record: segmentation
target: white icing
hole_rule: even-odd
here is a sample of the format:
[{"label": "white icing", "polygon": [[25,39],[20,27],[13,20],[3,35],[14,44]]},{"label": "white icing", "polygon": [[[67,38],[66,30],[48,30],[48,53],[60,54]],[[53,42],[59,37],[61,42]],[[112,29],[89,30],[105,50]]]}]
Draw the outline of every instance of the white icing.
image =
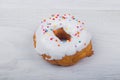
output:
[{"label": "white icing", "polygon": [[[41,22],[40,26],[36,32],[35,35],[36,33],[36,49],[38,52],[38,53],[42,55],[42,54],[46,54],[50,56],[51,56],[50,60],[55,59],[61,59],[66,55],[72,55],[76,53],[76,51],[80,51],[86,47],[89,43],[91,39],[91,35],[84,29],[82,22],[80,22],[76,19],[73,19],[71,15],[67,14],[62,16],[66,18],[65,19],[61,18],[63,17],[59,15],[55,20],[52,20],[53,18],[57,16],[58,15],[54,15],[51,19],[46,19],[46,20]],[[70,42],[58,40],[60,39],[54,35],[53,30],[55,30],[59,28],[63,28],[65,32],[71,35],[71,40]],[[80,36],[75,36],[76,31],[77,32],[81,33],[80,34],[76,34]],[[43,29],[46,29],[47,30],[45,33]],[[49,28],[47,27],[48,25],[49,27]],[[79,27],[79,28],[77,27],[78,25]],[[52,39],[52,40],[49,39],[53,38]],[[57,41],[57,42],[55,41],[56,39]],[[59,44],[60,46],[57,45]]]}]

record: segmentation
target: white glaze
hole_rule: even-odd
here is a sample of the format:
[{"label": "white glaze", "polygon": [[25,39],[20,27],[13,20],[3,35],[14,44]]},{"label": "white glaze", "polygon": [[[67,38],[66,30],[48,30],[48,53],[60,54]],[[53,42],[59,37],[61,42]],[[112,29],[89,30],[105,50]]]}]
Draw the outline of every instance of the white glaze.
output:
[{"label": "white glaze", "polygon": [[[52,18],[49,19],[49,18],[42,21],[41,22],[40,26],[36,32],[35,31],[36,37],[36,49],[40,55],[45,54],[49,55],[50,56],[51,56],[50,60],[55,59],[61,59],[66,55],[72,55],[76,53],[76,51],[80,51],[86,47],[89,43],[91,39],[91,35],[85,30],[83,26],[84,26],[84,24],[78,20],[76,19],[72,16],[68,14],[67,14],[60,16],[60,15],[56,18],[53,17],[55,17],[57,16],[57,14],[53,16],[52,17]],[[59,39],[59,38],[54,35],[53,30],[59,29],[57,28],[62,28],[66,31],[65,32],[71,35],[71,40],[70,42],[64,41],[64,42],[60,40]],[[76,35],[80,35],[79,36],[75,36],[75,32],[76,34],[77,32],[81,33]],[[62,16],[66,18],[64,20],[62,17]],[[47,27],[48,25],[49,27],[49,28]],[[46,32],[44,30],[45,28]],[[53,38],[52,39],[52,40],[49,39]],[[53,18],[55,19],[54,21]],[[57,39],[57,43],[56,41]],[[61,46],[58,46],[59,45]]]}]

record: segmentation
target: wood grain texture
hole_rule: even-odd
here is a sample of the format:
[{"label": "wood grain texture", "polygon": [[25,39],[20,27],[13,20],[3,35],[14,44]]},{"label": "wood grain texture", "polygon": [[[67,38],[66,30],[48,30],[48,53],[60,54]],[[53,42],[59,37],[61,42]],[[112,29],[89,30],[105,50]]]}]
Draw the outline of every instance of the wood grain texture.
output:
[{"label": "wood grain texture", "polygon": [[[5,7],[7,8],[0,7],[0,80],[120,80],[120,28],[120,11],[105,11],[103,10],[99,11],[88,10],[86,11],[77,9],[44,9],[24,7],[26,5],[24,5],[20,7],[22,8],[14,7]],[[93,38],[92,37],[94,51],[94,55],[88,58],[86,58],[82,60],[77,64],[73,66],[67,67],[62,67],[54,66],[49,64],[39,57],[39,56],[33,47],[33,40],[32,40],[34,32],[39,26],[40,20],[51,15],[54,13],[69,13],[75,16],[81,20],[85,22],[85,25],[89,32],[92,34]],[[17,5],[16,3],[20,1],[12,2],[9,1],[5,3],[8,4],[12,4]],[[3,5],[5,4],[4,0],[3,2],[2,1]],[[26,4],[28,2],[24,1],[26,2],[22,4]],[[23,3],[18,4],[19,5]]]}]

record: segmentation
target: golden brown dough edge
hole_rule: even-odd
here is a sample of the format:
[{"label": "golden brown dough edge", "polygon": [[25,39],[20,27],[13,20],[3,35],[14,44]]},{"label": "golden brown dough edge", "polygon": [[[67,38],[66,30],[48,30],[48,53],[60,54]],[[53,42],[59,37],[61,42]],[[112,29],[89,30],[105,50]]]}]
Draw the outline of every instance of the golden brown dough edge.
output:
[{"label": "golden brown dough edge", "polygon": [[93,53],[92,47],[92,43],[90,42],[86,48],[85,48],[81,51],[76,52],[74,55],[67,56],[67,55],[62,58],[63,59],[57,60],[47,60],[52,57],[51,56],[44,54],[42,55],[43,59],[44,59],[50,63],[53,64],[61,66],[68,66],[72,65],[76,63],[80,60],[86,57],[88,57],[92,55]]},{"label": "golden brown dough edge", "polygon": [[[49,63],[61,66],[69,66],[73,65],[82,59],[86,57],[88,57],[92,55],[93,53],[92,47],[92,43],[90,40],[90,42],[87,46],[87,47],[82,50],[77,52],[73,55],[68,55],[70,56],[67,55],[63,57],[63,58],[59,60],[54,60],[56,59],[52,60],[47,60],[51,58],[51,56],[44,54],[42,55],[43,59],[49,62]],[[34,47],[36,48],[36,37],[34,33],[33,39],[34,43]]]},{"label": "golden brown dough edge", "polygon": [[36,47],[36,34],[34,32],[33,39],[33,43],[35,49]]}]

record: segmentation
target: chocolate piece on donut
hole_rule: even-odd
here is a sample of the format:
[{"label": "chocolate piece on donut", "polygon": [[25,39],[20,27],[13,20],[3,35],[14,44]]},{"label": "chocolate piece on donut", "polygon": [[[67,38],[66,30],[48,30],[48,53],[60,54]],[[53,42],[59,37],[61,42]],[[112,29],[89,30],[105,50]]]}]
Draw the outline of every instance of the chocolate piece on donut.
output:
[{"label": "chocolate piece on donut", "polygon": [[33,36],[34,42],[34,46],[35,48],[42,57],[47,61],[52,64],[64,66],[68,66],[72,65],[76,63],[80,60],[85,57],[88,57],[92,55],[93,53],[92,47],[91,36],[84,28],[84,23],[69,14],[59,15],[61,14],[55,14],[54,16],[53,14],[51,18],[45,19],[41,21],[40,26],[34,34],[34,38]]}]

